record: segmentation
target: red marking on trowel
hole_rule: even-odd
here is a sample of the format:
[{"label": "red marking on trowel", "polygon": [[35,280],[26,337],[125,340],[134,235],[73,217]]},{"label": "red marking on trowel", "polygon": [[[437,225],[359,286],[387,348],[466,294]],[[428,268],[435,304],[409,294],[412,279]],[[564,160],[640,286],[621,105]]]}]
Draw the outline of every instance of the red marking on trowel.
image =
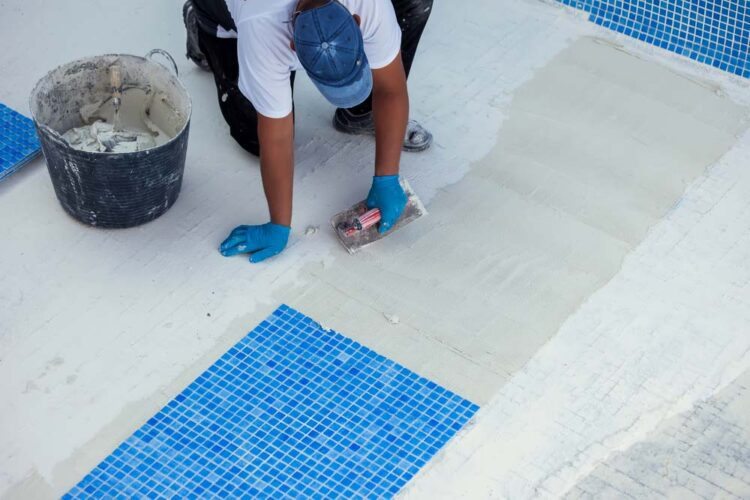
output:
[{"label": "red marking on trowel", "polygon": [[345,236],[349,237],[354,236],[357,232],[366,230],[376,224],[381,220],[381,213],[379,209],[375,208],[368,211],[354,220],[353,225],[344,231]]}]

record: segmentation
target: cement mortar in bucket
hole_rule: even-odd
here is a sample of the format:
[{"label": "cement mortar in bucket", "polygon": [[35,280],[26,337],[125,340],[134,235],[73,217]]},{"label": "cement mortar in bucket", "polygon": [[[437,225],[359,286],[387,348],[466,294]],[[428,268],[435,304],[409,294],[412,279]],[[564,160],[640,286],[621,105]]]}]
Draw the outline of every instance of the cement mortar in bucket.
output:
[{"label": "cement mortar in bucket", "polygon": [[[177,67],[167,52],[156,49],[144,57],[129,55],[105,55],[78,60],[54,69],[38,82],[31,95],[30,106],[54,189],[63,209],[77,220],[90,225],[109,228],[126,228],[149,222],[166,212],[176,201],[181,188],[187,149],[191,111],[190,97],[177,77]],[[105,141],[98,150],[81,150],[69,143],[71,129],[86,126],[108,126],[119,121],[126,127],[146,126],[153,136],[153,141],[128,148],[113,147]],[[165,56],[172,62],[174,73],[150,58],[157,53]],[[115,120],[115,110],[119,102],[121,119]],[[114,88],[114,74],[119,88]]]}]

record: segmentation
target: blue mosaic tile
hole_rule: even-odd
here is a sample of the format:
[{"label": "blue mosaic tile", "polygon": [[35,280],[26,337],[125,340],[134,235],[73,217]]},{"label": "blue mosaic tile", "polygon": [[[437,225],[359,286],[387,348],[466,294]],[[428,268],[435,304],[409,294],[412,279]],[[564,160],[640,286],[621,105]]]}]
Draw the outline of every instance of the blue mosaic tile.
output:
[{"label": "blue mosaic tile", "polygon": [[0,103],[0,181],[13,173],[38,154],[40,150],[40,146],[32,120]]},{"label": "blue mosaic tile", "polygon": [[325,330],[311,319],[283,305],[157,413],[66,494],[64,498],[164,497],[325,498],[386,498],[393,497],[477,411],[478,406],[336,332]]},{"label": "blue mosaic tile", "polygon": [[640,40],[740,76],[750,78],[750,2],[746,0],[557,0],[562,3],[589,12],[591,21],[608,28]]}]

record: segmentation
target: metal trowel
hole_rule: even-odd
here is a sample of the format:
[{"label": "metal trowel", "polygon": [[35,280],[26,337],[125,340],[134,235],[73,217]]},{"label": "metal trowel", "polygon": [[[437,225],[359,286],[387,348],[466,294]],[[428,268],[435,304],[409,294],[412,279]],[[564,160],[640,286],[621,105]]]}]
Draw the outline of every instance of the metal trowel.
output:
[{"label": "metal trowel", "polygon": [[337,214],[331,219],[331,223],[340,241],[350,254],[354,254],[361,249],[391,234],[402,227],[427,214],[425,207],[416,195],[406,179],[401,178],[400,183],[407,197],[407,204],[401,216],[391,230],[384,234],[378,233],[378,223],[380,219],[380,211],[376,209],[368,209],[365,201],[359,202],[347,210]]}]

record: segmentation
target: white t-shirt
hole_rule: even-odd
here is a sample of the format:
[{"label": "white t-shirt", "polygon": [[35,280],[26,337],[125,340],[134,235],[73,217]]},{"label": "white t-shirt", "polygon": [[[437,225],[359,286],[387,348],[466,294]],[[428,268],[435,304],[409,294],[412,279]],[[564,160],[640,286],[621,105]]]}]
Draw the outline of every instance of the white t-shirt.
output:
[{"label": "white t-shirt", "polygon": [[[291,19],[298,0],[225,0],[237,28],[239,73],[239,89],[252,103],[256,110],[264,116],[275,118],[286,117],[292,110],[292,94],[289,80],[291,71],[301,69],[301,65],[290,45],[293,38]],[[364,49],[372,69],[379,69],[391,63],[399,52],[401,43],[401,32],[390,0],[339,0],[351,13],[359,15],[364,42]]]}]

